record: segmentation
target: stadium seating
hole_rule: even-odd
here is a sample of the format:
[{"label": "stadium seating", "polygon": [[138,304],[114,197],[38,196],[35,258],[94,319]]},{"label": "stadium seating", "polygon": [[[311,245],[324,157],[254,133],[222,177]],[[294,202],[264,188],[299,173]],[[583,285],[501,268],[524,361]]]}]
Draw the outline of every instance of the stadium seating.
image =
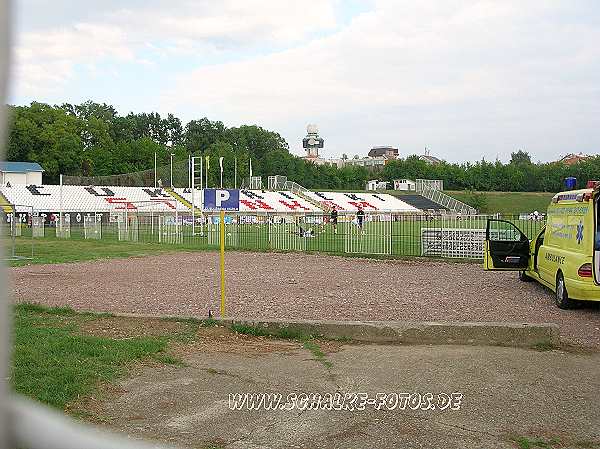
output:
[{"label": "stadium seating", "polygon": [[[60,211],[62,203],[62,210],[68,212],[105,212],[122,209],[135,210],[140,209],[156,211],[173,211],[177,206],[177,202],[162,189],[135,187],[107,187],[63,186],[61,202],[60,185],[44,185],[40,186],[30,185],[15,185],[10,187],[2,187],[2,193],[9,203],[16,205],[18,212],[27,212],[30,207],[35,211],[53,212]],[[184,209],[181,205],[178,209]]]},{"label": "stadium seating", "polygon": [[[356,212],[359,207],[368,212],[419,212],[421,209],[389,194],[371,193],[315,192],[308,191],[304,193],[311,201],[289,191],[242,190],[240,192],[240,212],[317,212],[334,207],[340,211]],[[176,188],[170,192],[175,192],[172,196],[167,189],[140,187],[125,187],[107,186],[100,187],[64,185],[62,193],[62,210],[66,212],[107,212],[121,209],[166,212],[175,210],[188,211],[192,202],[192,193],[190,189]],[[56,185],[15,185],[10,187],[2,187],[1,192],[9,204],[17,205],[17,212],[26,212],[32,209],[41,212],[56,212],[61,210],[60,186]],[[194,196],[195,207],[200,208],[202,200],[202,191],[196,190]]]},{"label": "stadium seating", "polygon": [[[317,207],[304,199],[288,191],[278,191],[246,190],[242,189],[240,192],[240,211],[247,212],[317,212],[321,210]],[[175,192],[189,202],[192,203],[192,197],[191,190],[176,188]],[[201,207],[201,190],[197,190],[194,195],[194,202],[196,207]]]},{"label": "stadium seating", "polygon": [[366,211],[395,212],[418,212],[418,209],[393,196],[388,194],[372,193],[353,193],[331,192],[323,192],[311,191],[306,193],[310,198],[322,205],[325,210],[335,208],[340,211],[357,211],[359,207]]},{"label": "stadium seating", "polygon": [[316,212],[321,210],[304,199],[288,191],[268,191],[246,190],[240,190],[240,209],[247,211],[263,211],[286,212]]}]

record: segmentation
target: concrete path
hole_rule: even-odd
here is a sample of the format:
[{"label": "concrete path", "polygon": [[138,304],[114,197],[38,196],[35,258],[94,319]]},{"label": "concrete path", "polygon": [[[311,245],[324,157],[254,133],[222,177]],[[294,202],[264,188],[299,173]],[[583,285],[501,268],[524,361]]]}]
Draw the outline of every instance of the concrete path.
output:
[{"label": "concrete path", "polygon": [[[144,367],[119,385],[121,390],[95,406],[97,416],[115,428],[136,436],[170,442],[193,448],[374,448],[518,448],[517,439],[537,440],[551,447],[600,447],[600,353],[539,352],[534,350],[494,347],[450,346],[411,346],[361,345],[321,342],[319,347],[304,348],[301,343],[244,337],[240,341],[204,340],[180,347],[174,352],[186,362],[186,367],[160,366]],[[230,410],[228,402],[230,393],[255,393],[315,393],[367,393],[371,399],[378,393],[433,393],[434,410],[413,410],[415,402],[407,404],[406,409],[378,410],[369,404],[364,411],[314,410]],[[463,393],[459,410],[437,409],[439,394]],[[392,394],[388,407],[395,406]]]}]

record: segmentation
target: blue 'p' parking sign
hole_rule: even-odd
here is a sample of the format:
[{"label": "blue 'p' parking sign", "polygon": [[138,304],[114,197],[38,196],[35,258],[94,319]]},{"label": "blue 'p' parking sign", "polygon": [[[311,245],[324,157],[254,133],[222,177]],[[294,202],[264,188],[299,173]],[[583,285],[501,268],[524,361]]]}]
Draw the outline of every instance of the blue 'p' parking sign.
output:
[{"label": "blue 'p' parking sign", "polygon": [[204,189],[204,210],[211,211],[218,211],[222,210],[229,211],[239,211],[239,190],[235,189]]}]

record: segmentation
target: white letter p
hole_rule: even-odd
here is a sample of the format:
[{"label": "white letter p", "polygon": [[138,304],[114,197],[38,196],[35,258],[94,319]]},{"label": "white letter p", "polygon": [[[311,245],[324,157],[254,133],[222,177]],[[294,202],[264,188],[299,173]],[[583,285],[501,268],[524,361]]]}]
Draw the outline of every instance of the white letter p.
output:
[{"label": "white letter p", "polygon": [[216,200],[215,198],[216,206],[217,208],[221,208],[223,202],[227,201],[230,197],[230,193],[228,191],[224,190],[216,190]]}]

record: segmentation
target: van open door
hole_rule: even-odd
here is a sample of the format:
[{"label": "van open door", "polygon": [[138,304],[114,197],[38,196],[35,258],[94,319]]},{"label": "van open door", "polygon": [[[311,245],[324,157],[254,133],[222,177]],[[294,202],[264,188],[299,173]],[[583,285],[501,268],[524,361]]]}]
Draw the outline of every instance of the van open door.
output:
[{"label": "van open door", "polygon": [[600,285],[600,202],[600,195],[595,191],[594,200],[594,219],[595,223],[594,236],[594,251],[593,256],[594,278],[596,285]]},{"label": "van open door", "polygon": [[491,270],[520,271],[526,269],[529,263],[530,243],[526,235],[512,223],[504,220],[488,219],[486,229],[486,239],[484,243],[484,270]]}]

